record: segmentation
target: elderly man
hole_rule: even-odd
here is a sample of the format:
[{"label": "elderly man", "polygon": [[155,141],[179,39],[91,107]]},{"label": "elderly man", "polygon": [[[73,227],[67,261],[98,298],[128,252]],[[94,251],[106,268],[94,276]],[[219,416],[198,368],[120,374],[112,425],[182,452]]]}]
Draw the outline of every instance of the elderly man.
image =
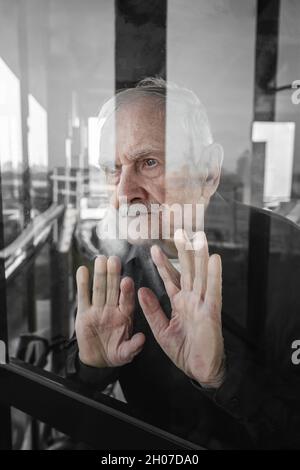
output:
[{"label": "elderly man", "polygon": [[[99,227],[100,253],[95,260],[91,299],[89,291],[89,271],[84,265],[77,270],[78,308],[75,327],[76,337],[70,343],[68,355],[68,374],[102,391],[109,383],[119,380],[126,399],[132,410],[144,419],[181,436],[211,448],[226,447],[283,447],[294,444],[294,428],[291,415],[299,412],[299,402],[285,397],[285,387],[289,390],[290,378],[286,381],[272,371],[273,363],[264,352],[260,361],[260,347],[265,338],[254,337],[248,319],[245,326],[243,318],[245,291],[238,286],[250,273],[248,237],[248,224],[254,216],[246,209],[233,208],[217,194],[223,155],[221,147],[213,141],[206,113],[198,99],[191,91],[168,85],[162,79],[146,79],[133,89],[123,90],[105,104],[100,114],[101,131],[100,150],[100,163],[106,174],[108,183],[112,189],[111,214],[120,214],[125,202],[126,209],[116,225],[115,219],[108,219],[109,228],[118,225],[118,234],[108,243]],[[202,218],[195,215],[201,206],[205,214],[205,232],[210,232],[210,221],[214,221],[214,214],[223,221],[218,229],[212,229],[218,254],[209,254]],[[291,340],[290,329],[279,338],[280,322],[277,327],[263,328],[267,335],[271,350],[280,349],[280,344]],[[247,267],[235,249],[224,249],[232,239],[232,225],[247,254]],[[176,212],[190,204],[193,209],[189,221],[182,212],[176,219]],[[223,284],[225,301],[222,308],[222,274],[221,257],[231,269],[226,268]],[[269,214],[257,210],[264,226]],[[293,239],[300,247],[298,231],[293,226]],[[154,220],[153,207],[164,208]],[[172,217],[165,211],[177,204]],[[265,317],[267,325],[273,315],[275,310]],[[168,237],[163,236],[167,219]],[[282,371],[287,361],[286,356],[283,360]],[[236,220],[243,220],[238,228]],[[281,218],[278,225],[285,226]],[[299,271],[299,255],[296,265]]]}]

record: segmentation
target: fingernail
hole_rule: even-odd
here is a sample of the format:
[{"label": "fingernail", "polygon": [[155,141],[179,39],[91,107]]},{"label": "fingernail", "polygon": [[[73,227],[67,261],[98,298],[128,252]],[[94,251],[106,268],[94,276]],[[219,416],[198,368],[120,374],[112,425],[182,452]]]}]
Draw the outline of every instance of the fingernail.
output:
[{"label": "fingernail", "polygon": [[194,237],[193,242],[193,246],[195,250],[199,250],[203,248],[205,245],[206,241],[206,237],[204,232],[197,232]]},{"label": "fingernail", "polygon": [[180,229],[177,229],[174,234],[174,239],[180,241],[185,240],[185,236],[184,231],[181,227]]}]

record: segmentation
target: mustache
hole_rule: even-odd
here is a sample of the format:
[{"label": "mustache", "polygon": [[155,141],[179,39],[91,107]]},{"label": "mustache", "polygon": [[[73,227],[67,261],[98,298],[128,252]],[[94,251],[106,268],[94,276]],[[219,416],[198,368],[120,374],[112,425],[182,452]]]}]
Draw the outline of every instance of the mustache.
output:
[{"label": "mustache", "polygon": [[143,215],[150,214],[154,212],[159,212],[159,210],[160,204],[156,203],[142,202],[137,202],[135,203],[124,203],[120,205],[119,210],[123,216],[126,216],[131,217]]}]

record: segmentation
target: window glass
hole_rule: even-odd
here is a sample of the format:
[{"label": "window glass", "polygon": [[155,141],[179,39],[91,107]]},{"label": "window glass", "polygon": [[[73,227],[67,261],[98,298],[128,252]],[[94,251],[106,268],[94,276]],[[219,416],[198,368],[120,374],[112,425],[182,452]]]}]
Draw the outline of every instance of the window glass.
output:
[{"label": "window glass", "polygon": [[[73,383],[101,403],[107,395],[125,404],[126,413],[192,443],[210,449],[245,448],[299,448],[300,396],[300,295],[300,203],[300,3],[290,0],[227,0],[111,1],[29,0],[22,2],[0,1],[0,142],[3,245],[0,256],[5,269],[9,356],[55,374],[68,386]],[[13,412],[13,423],[17,437],[15,448],[27,448],[30,417]],[[35,422],[41,446],[47,448],[46,436],[69,447],[77,446],[66,436]]]}]

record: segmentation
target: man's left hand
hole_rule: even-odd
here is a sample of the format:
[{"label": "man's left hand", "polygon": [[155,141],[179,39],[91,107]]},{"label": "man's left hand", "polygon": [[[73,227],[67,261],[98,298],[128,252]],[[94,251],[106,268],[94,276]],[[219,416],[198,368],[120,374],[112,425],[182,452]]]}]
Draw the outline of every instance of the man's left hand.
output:
[{"label": "man's left hand", "polygon": [[152,246],[151,255],[163,281],[172,306],[171,320],[169,320],[163,311],[155,294],[149,288],[140,288],[138,294],[140,303],[146,318],[158,343],[174,364],[188,376],[204,386],[218,388],[224,380],[224,349],[221,320],[222,294],[222,269],[220,256],[215,254],[209,257],[207,241],[204,232],[199,232],[195,235],[192,246],[183,230],[178,230],[175,234],[175,242],[181,269],[180,284],[177,280],[179,276],[174,275],[174,269],[167,257],[158,246]]}]

